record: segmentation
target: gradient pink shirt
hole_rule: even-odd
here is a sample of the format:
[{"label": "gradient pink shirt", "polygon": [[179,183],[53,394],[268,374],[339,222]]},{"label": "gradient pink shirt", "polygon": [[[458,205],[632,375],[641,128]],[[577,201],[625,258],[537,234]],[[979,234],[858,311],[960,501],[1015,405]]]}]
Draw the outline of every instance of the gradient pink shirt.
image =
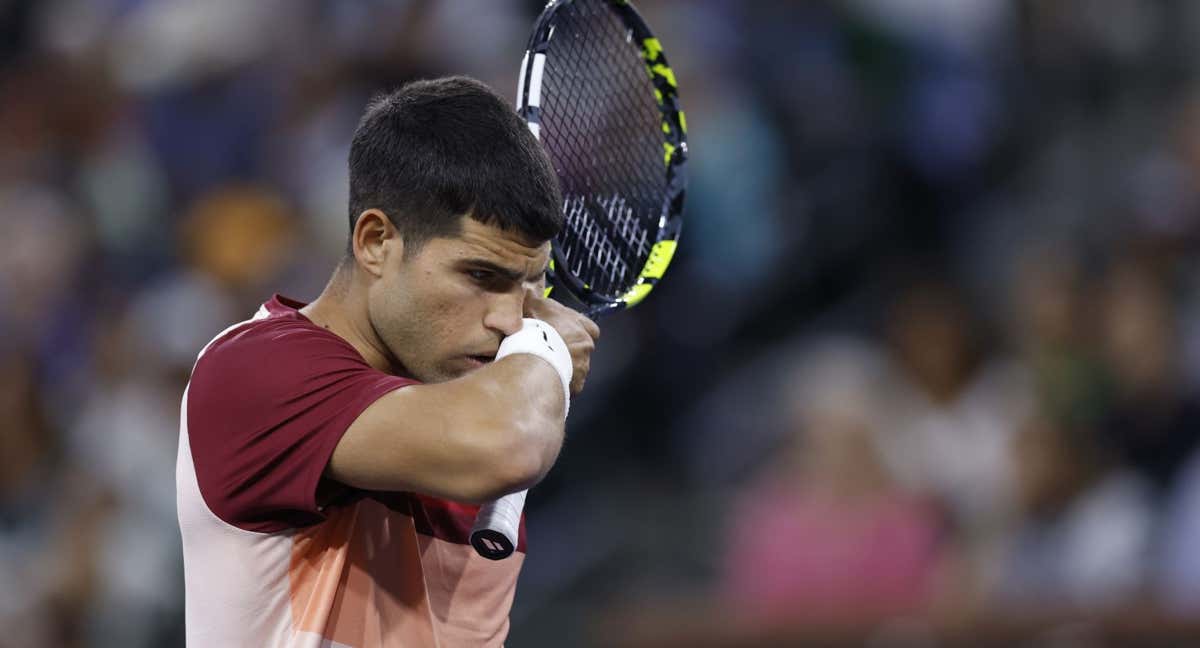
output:
[{"label": "gradient pink shirt", "polygon": [[301,304],[276,295],[254,317],[223,332],[201,352],[182,400],[177,471],[177,497],[185,566],[187,640],[190,646],[261,647],[498,646],[508,633],[508,615],[525,550],[524,522],[517,554],[495,563],[477,556],[467,540],[477,507],[412,493],[363,491],[347,487],[322,476],[339,438],[362,411],[387,392],[417,383],[372,369],[350,344],[299,314]]}]

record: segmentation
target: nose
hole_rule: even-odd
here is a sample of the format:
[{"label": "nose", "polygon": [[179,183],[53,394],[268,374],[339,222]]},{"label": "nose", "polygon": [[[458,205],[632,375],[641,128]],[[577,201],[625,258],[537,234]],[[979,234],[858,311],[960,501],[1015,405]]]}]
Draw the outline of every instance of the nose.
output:
[{"label": "nose", "polygon": [[521,329],[524,310],[525,293],[521,290],[515,290],[502,294],[495,295],[491,301],[484,319],[485,327],[498,332],[505,337],[513,334]]}]

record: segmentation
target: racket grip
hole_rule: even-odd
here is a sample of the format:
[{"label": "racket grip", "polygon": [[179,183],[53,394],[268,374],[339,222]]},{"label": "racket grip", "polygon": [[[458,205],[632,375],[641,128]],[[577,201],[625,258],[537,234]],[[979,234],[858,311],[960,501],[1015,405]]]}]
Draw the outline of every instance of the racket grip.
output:
[{"label": "racket grip", "polygon": [[527,492],[523,491],[509,494],[483,506],[478,513],[470,537],[471,544],[482,557],[492,560],[500,560],[508,557],[514,552],[518,543],[520,522]]}]

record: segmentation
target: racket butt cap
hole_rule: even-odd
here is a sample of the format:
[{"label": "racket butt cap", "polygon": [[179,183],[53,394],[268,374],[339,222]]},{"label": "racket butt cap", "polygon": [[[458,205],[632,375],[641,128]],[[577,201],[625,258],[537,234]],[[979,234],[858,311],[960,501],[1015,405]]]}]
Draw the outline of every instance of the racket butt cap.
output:
[{"label": "racket butt cap", "polygon": [[490,529],[481,529],[472,532],[470,539],[471,544],[482,557],[492,560],[501,560],[510,556],[514,551],[514,547],[511,541],[503,533]]}]

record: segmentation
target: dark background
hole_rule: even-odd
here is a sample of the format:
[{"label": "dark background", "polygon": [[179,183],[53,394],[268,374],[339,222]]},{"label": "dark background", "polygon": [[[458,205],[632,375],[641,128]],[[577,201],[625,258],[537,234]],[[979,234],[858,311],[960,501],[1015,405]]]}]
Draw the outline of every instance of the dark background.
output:
[{"label": "dark background", "polygon": [[[561,462],[529,498],[530,550],[512,614],[512,646],[833,641],[877,645],[927,645],[1009,631],[1013,642],[1136,643],[1187,631],[1200,599],[1200,458],[1196,457],[1200,363],[1200,191],[1200,4],[1181,0],[869,0],[786,2],[648,0],[638,4],[676,70],[691,137],[690,188],[680,253],[660,287],[637,309],[607,319],[587,392],[575,402]],[[0,0],[0,646],[171,646],[182,637],[182,573],[173,484],[179,398],[198,349],[226,325],[243,319],[276,291],[306,301],[317,295],[344,246],[348,140],[368,97],[412,78],[472,74],[510,97],[537,2],[466,1]]]}]

